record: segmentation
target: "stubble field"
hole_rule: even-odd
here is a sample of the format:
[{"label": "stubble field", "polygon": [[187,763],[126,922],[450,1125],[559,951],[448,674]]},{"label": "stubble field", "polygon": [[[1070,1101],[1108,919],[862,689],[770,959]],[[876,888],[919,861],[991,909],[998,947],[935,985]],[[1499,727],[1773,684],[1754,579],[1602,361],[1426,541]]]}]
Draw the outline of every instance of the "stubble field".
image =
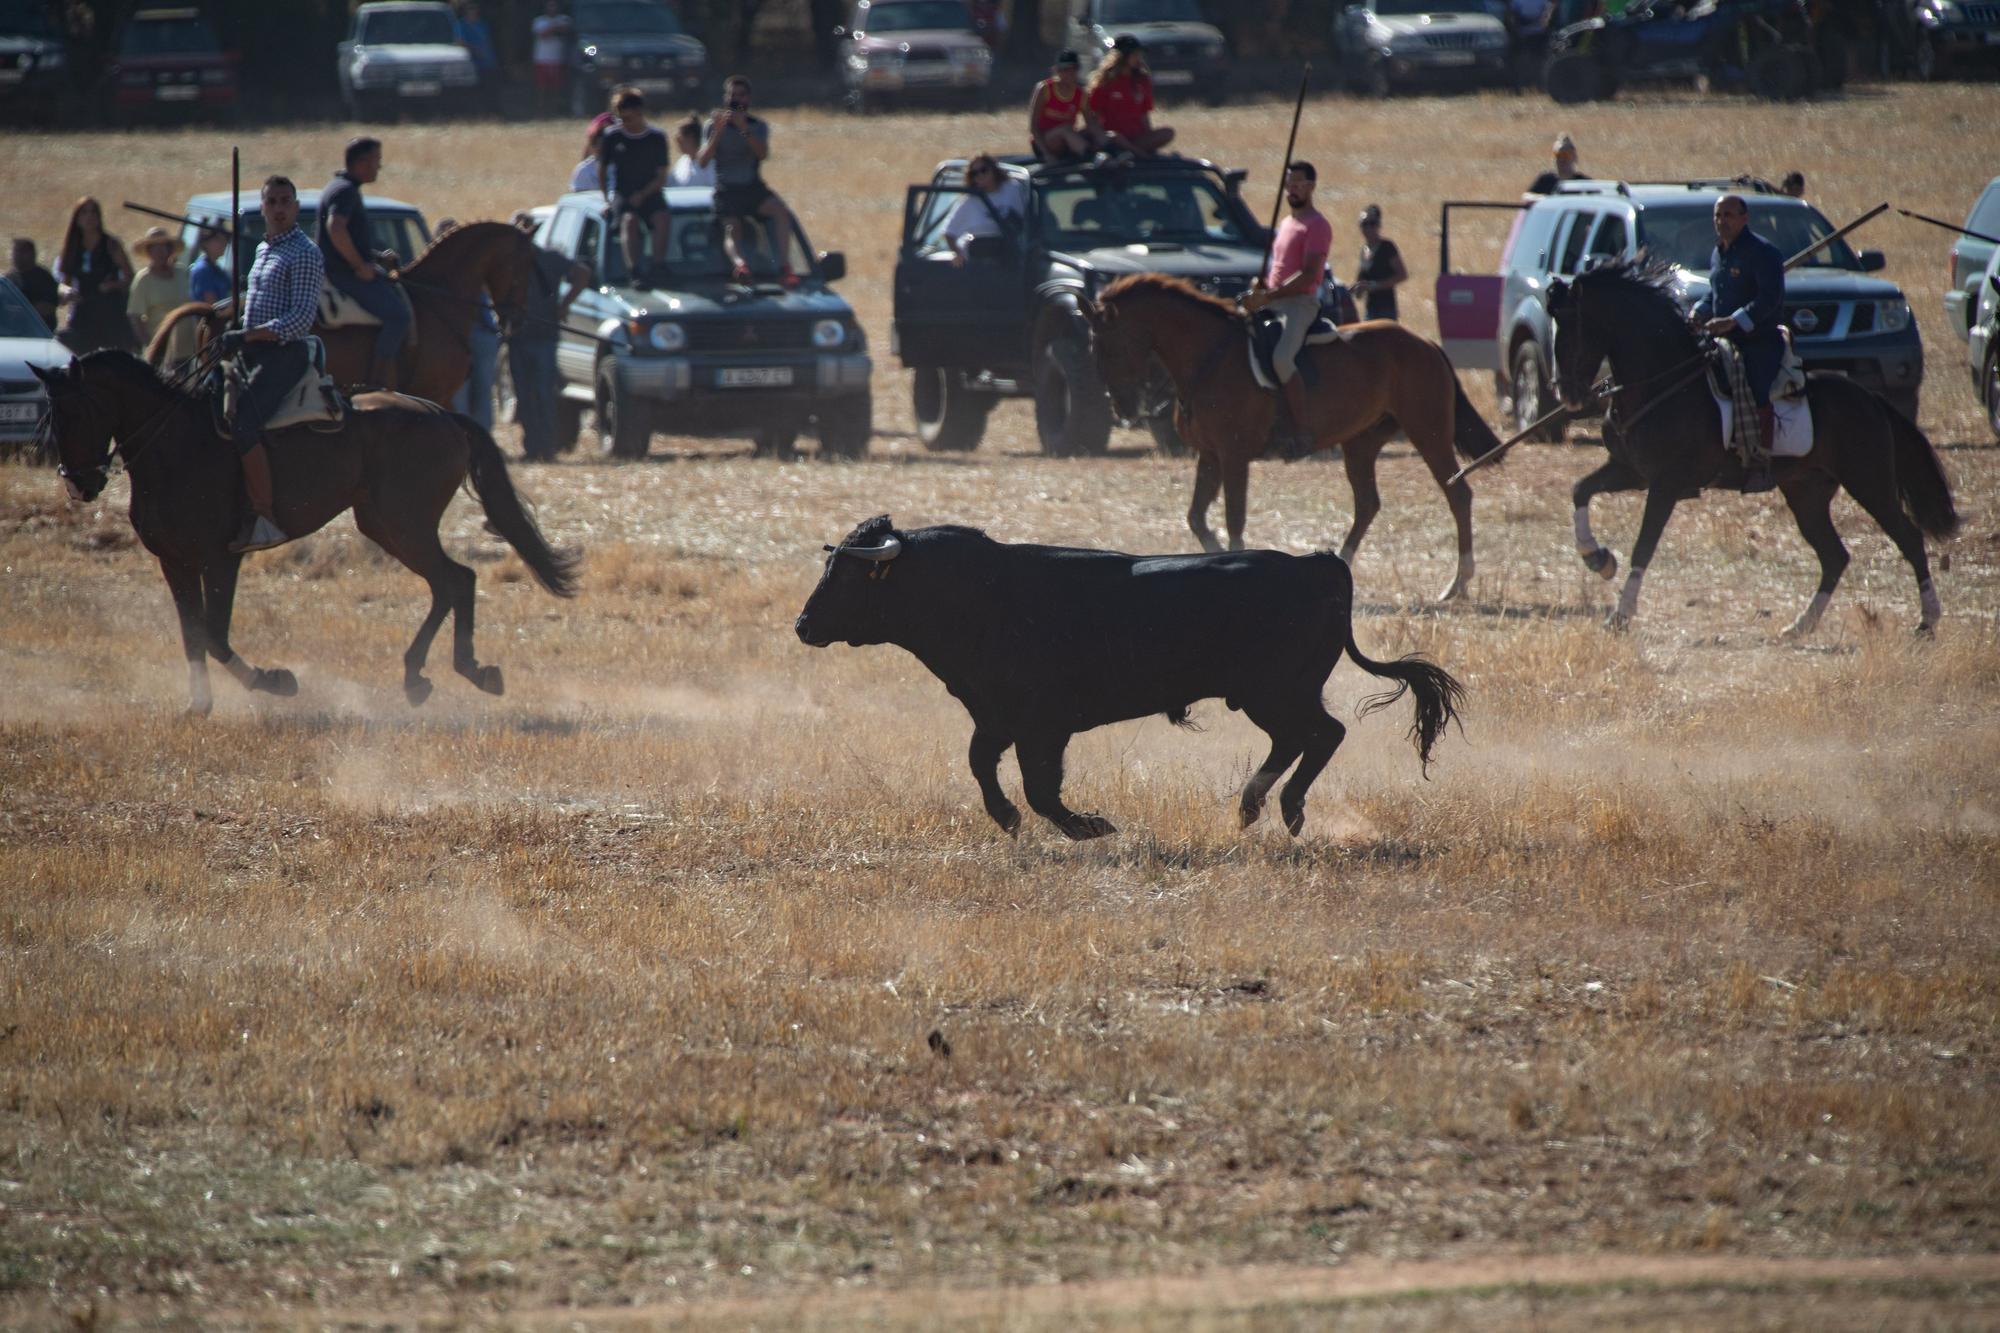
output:
[{"label": "stubble field", "polygon": [[[829,542],[866,515],[981,524],[999,538],[1180,551],[1190,465],[1121,446],[1100,462],[1040,460],[1025,406],[1003,408],[980,454],[937,461],[907,437],[906,382],[887,355],[888,271],[902,188],[946,154],[1014,139],[1014,117],[778,115],[774,177],[822,248],[844,248],[877,357],[878,441],[863,465],[772,464],[693,444],[651,464],[515,468],[553,539],[585,551],[583,596],[551,600],[460,501],[447,546],[480,571],[480,654],[508,671],[507,697],[478,696],[433,655],[441,688],[421,712],[402,704],[398,658],[423,609],[422,585],[340,524],[247,566],[234,639],[250,660],[299,672],[299,699],[252,700],[218,677],[216,716],[190,722],[168,595],[124,519],[122,478],[94,506],[66,506],[48,471],[0,466],[0,886],[0,1322],[256,1325],[443,1323],[1310,1326],[1973,1326],[1999,1322],[2000,1018],[2000,469],[1938,310],[1943,234],[1898,221],[1872,228],[1928,337],[1924,425],[1942,448],[1967,526],[1937,578],[1948,616],[1934,642],[1914,641],[1915,589],[1888,541],[1846,500],[1835,511],[1856,561],[1814,641],[1779,644],[1817,569],[1777,500],[1713,497],[1675,517],[1629,635],[1599,627],[1610,593],[1570,551],[1567,490],[1594,450],[1532,446],[1475,481],[1479,575],[1467,606],[1429,610],[1453,563],[1445,505],[1408,451],[1384,461],[1384,513],[1357,562],[1360,643],[1374,656],[1420,648],[1467,682],[1471,712],[1425,783],[1395,713],[1353,720],[1373,681],[1343,665],[1327,698],[1352,731],[1309,803],[1305,837],[1235,827],[1232,793],[1264,751],[1254,728],[1211,701],[1192,735],[1154,719],[1084,736],[1071,748],[1071,804],[1108,813],[1124,833],[1077,846],[1034,819],[1011,841],[987,821],[964,765],[964,712],[898,650],[804,649],[789,629]],[[1566,114],[1533,97],[1314,102],[1302,138],[1341,236],[1360,203],[1380,201],[1415,273],[1405,317],[1428,334],[1437,201],[1511,196],[1566,127],[1595,175],[1801,170],[1836,219],[1884,199],[1954,218],[1995,165],[1968,162],[1995,93],[1969,85],[1876,91],[1800,109],[1665,97]],[[225,180],[228,138],[180,132],[0,141],[6,229],[53,241],[75,195],[171,204]],[[548,200],[575,152],[569,127],[393,127],[382,191],[466,220]],[[1297,552],[1337,542],[1349,503],[1338,467],[1254,469],[1250,540]],[[1285,108],[1176,112],[1186,145],[1270,175]],[[243,133],[246,172],[318,180],[349,129]],[[1639,507],[1602,501],[1598,531],[1624,558]]]}]

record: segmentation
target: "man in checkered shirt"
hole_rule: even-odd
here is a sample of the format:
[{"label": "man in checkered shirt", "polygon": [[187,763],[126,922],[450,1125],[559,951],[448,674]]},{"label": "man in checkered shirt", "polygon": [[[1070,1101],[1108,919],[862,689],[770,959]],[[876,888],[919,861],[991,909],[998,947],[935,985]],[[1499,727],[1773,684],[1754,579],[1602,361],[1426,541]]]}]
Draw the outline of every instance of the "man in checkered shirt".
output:
[{"label": "man in checkered shirt", "polygon": [[321,252],[297,225],[298,201],[292,181],[275,175],[265,180],[260,197],[266,232],[248,276],[241,330],[225,335],[231,351],[237,348],[248,380],[239,396],[234,430],[252,512],[231,549],[240,552],[262,550],[290,540],[275,522],[270,465],[263,436],[264,424],[309,369],[309,353],[304,341],[316,317],[325,275]]}]

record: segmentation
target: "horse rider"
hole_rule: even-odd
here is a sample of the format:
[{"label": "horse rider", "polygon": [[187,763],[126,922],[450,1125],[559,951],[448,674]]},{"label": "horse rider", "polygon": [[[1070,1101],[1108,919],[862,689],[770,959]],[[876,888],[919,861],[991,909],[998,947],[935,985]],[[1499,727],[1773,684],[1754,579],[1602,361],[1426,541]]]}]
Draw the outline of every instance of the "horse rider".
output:
[{"label": "horse rider", "polygon": [[399,262],[394,254],[374,252],[362,187],[378,179],[382,162],[382,146],[378,139],[364,136],[351,140],[345,148],[343,169],[335,172],[320,196],[316,237],[328,282],[380,321],[367,383],[391,392],[397,389],[398,362],[412,325],[411,307],[389,277],[384,265]]},{"label": "horse rider", "polygon": [[1326,273],[1332,238],[1331,222],[1313,207],[1317,168],[1306,160],[1292,161],[1285,176],[1285,195],[1290,213],[1278,223],[1265,276],[1241,301],[1248,312],[1270,309],[1280,322],[1281,334],[1271,358],[1289,417],[1290,433],[1279,436],[1279,443],[1291,457],[1310,453],[1314,441],[1308,428],[1304,389],[1297,376],[1297,359],[1311,326],[1320,313],[1319,291]]},{"label": "horse rider", "polygon": [[275,522],[271,471],[262,426],[308,370],[310,362],[305,340],[317,315],[325,271],[321,253],[296,225],[299,208],[295,187],[289,179],[274,174],[265,181],[260,194],[265,231],[247,278],[242,328],[224,334],[224,351],[237,353],[248,377],[238,399],[233,429],[252,513],[229,548],[236,552],[263,550],[290,540]]},{"label": "horse rider", "polygon": [[1755,439],[1738,429],[1747,446],[1743,491],[1752,494],[1774,487],[1769,458],[1775,420],[1769,392],[1782,367],[1785,347],[1780,328],[1785,292],[1785,257],[1775,246],[1749,229],[1747,204],[1742,196],[1731,193],[1718,198],[1713,213],[1717,244],[1712,254],[1709,291],[1690,311],[1690,323],[1697,329],[1729,341],[1736,350],[1744,380],[1756,406]]}]

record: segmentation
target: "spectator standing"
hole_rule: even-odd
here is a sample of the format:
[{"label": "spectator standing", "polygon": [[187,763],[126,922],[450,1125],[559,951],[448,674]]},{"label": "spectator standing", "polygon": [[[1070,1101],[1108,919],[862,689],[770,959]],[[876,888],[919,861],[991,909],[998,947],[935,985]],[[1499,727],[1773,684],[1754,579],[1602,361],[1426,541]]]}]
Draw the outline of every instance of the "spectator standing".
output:
[{"label": "spectator standing", "polygon": [[572,171],[569,185],[570,191],[598,191],[601,187],[600,157],[604,134],[609,127],[617,123],[617,118],[607,110],[593,119],[587,132],[585,155]]},{"label": "spectator standing", "polygon": [[61,286],[60,300],[71,307],[68,321],[58,336],[77,356],[104,347],[132,349],[132,329],[125,312],[126,297],[132,278],[131,264],[120,241],[103,230],[101,206],[95,198],[85,197],[74,206],[54,274]]},{"label": "spectator standing", "polygon": [[696,116],[690,116],[675,127],[674,143],[680,154],[669,174],[669,184],[675,186],[715,186],[716,172],[713,162],[701,164],[697,160],[703,137],[701,120]]},{"label": "spectator standing", "polygon": [[1782,193],[1791,197],[1803,199],[1805,188],[1805,178],[1802,172],[1794,170],[1785,175],[1780,187]]},{"label": "spectator standing", "polygon": [[531,24],[533,70],[537,112],[545,116],[555,110],[565,89],[569,41],[573,31],[571,20],[563,11],[559,0],[545,0],[544,12]]},{"label": "spectator standing", "polygon": [[15,238],[12,245],[11,268],[4,276],[23,296],[50,328],[54,328],[59,297],[59,288],[53,273],[39,265],[35,241],[27,238]]},{"label": "spectator standing", "polygon": [[1030,103],[1030,132],[1032,151],[1041,160],[1085,159],[1094,152],[1100,140],[1089,124],[1086,114],[1084,90],[1079,80],[1080,58],[1074,50],[1065,49],[1059,53],[1051,69],[1051,76],[1037,85]]},{"label": "spectator standing", "polygon": [[[500,329],[491,304],[490,295],[482,291],[479,298],[479,310],[466,338],[470,359],[467,380],[454,392],[450,405],[452,410],[466,414],[490,432],[493,425],[494,400],[501,340]],[[433,240],[439,239],[460,226],[454,218],[443,218],[437,225]]]},{"label": "spectator standing", "polygon": [[1545,195],[1554,194],[1562,181],[1591,179],[1578,170],[1578,152],[1575,142],[1568,133],[1561,133],[1552,144],[1553,165],[1551,170],[1541,173],[1528,188],[1527,193]]},{"label": "spectator standing", "polygon": [[[531,461],[552,461],[557,454],[556,413],[560,380],[556,361],[557,335],[572,303],[591,280],[590,268],[548,247],[536,245],[534,258],[538,280],[530,284],[521,320],[508,340],[509,369],[516,400],[516,417],[522,432],[524,456]],[[529,213],[515,213],[513,223],[532,236],[536,225]]]},{"label": "spectator standing", "polygon": [[1364,319],[1398,320],[1398,306],[1394,288],[1407,280],[1409,275],[1399,249],[1393,241],[1383,236],[1381,228],[1382,214],[1379,205],[1370,203],[1360,214],[1358,224],[1362,239],[1357,276],[1349,291],[1365,300]]},{"label": "spectator standing", "polygon": [[[615,108],[619,122],[604,131],[599,160],[602,193],[611,207],[613,224],[619,229],[628,274],[636,284],[656,279],[663,268],[671,219],[663,193],[668,172],[669,150],[664,132],[646,124],[644,95],[633,87],[619,93]],[[641,270],[641,226],[650,229],[650,273]]]},{"label": "spectator standing", "polygon": [[[136,248],[147,261],[147,267],[136,275],[130,287],[126,308],[136,341],[142,347],[147,346],[166,316],[187,302],[182,279],[174,267],[174,258],[181,248],[181,241],[162,226],[149,227]],[[189,321],[183,323],[168,351],[168,363],[176,363],[193,351],[194,323]]]},{"label": "spectator standing", "polygon": [[396,264],[396,257],[375,252],[362,187],[378,179],[382,163],[382,146],[378,140],[364,136],[351,140],[345,148],[345,168],[335,172],[320,196],[317,229],[326,281],[381,321],[367,382],[374,387],[395,392],[398,381],[398,362],[412,324],[412,312],[406,300],[390,279],[383,263]]},{"label": "spectator standing", "polygon": [[1138,38],[1127,32],[1115,38],[1112,49],[1091,76],[1087,104],[1090,127],[1102,133],[1107,148],[1126,151],[1140,157],[1152,157],[1174,139],[1174,129],[1152,126],[1151,113],[1154,107],[1153,82],[1143,56],[1143,46]]},{"label": "spectator standing", "polygon": [[455,35],[458,42],[469,53],[482,86],[490,85],[498,73],[498,58],[493,43],[490,28],[475,0],[463,0],[454,22]]},{"label": "spectator standing", "polygon": [[789,265],[792,236],[789,211],[783,200],[763,182],[760,168],[771,152],[769,124],[750,112],[752,91],[749,78],[736,73],[725,81],[725,106],[712,116],[697,162],[701,165],[713,164],[716,171],[715,212],[724,222],[723,242],[736,282],[748,281],[752,274],[742,252],[741,225],[744,219],[759,218],[765,223],[772,257],[778,269],[781,284],[790,289],[800,281]]},{"label": "spectator standing", "polygon": [[228,235],[217,229],[211,228],[203,231],[198,242],[198,253],[189,269],[188,294],[190,300],[214,304],[228,300],[232,294],[232,279],[220,262],[230,244]]}]

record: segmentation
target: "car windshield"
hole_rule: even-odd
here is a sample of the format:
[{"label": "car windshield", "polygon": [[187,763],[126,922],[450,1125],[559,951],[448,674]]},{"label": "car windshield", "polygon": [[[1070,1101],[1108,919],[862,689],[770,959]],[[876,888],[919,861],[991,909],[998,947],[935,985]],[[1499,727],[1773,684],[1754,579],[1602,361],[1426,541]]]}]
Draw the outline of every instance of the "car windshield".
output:
[{"label": "car windshield", "polygon": [[52,335],[38,314],[11,282],[0,281],[0,337],[13,338],[46,339]]},{"label": "car windshield", "polygon": [[1437,13],[1459,13],[1482,14],[1490,12],[1482,0],[1374,0],[1372,7],[1378,15],[1393,16],[1414,16]]},{"label": "car windshield", "polygon": [[0,32],[9,35],[47,38],[54,35],[47,13],[47,6],[44,0],[0,0]]},{"label": "car windshield", "polygon": [[865,31],[872,33],[925,30],[969,30],[972,26],[969,14],[961,0],[912,0],[908,3],[872,4],[865,17]]},{"label": "car windshield", "polygon": [[[672,213],[666,260],[669,276],[668,287],[719,283],[729,275],[729,265],[723,244],[721,220],[711,211],[676,208]],[[761,219],[744,218],[737,246],[756,279],[776,279],[781,267],[772,254],[769,233]],[[785,267],[798,274],[813,273],[813,263],[805,248],[799,228],[793,226],[790,231]],[[619,286],[628,280],[621,246],[613,243],[603,258],[602,272],[606,283]],[[593,248],[602,229],[594,226],[586,229],[585,251]],[[587,252],[577,256],[588,264],[596,257]]]},{"label": "car windshield", "polygon": [[[1686,270],[1707,273],[1715,243],[1712,203],[1655,205],[1642,210],[1639,225],[1640,246]],[[1763,202],[1753,198],[1749,203],[1749,229],[1774,245],[1788,259],[1837,229],[1812,207]],[[1859,259],[1843,240],[1836,240],[1800,265],[1809,268],[1861,270]]]},{"label": "car windshield", "polygon": [[198,17],[135,20],[126,27],[119,48],[121,55],[129,57],[164,56],[214,53],[219,49],[207,26]]},{"label": "car windshield", "polygon": [[1210,178],[1186,173],[1148,175],[1141,172],[1126,172],[1094,178],[1060,178],[1045,185],[1040,194],[1040,221],[1049,244],[1067,249],[1148,242],[1250,244],[1222,190]]},{"label": "car windshield", "polygon": [[1101,22],[1107,24],[1135,24],[1151,22],[1206,22],[1198,0],[1107,0],[1101,11]]},{"label": "car windshield", "polygon": [[381,45],[452,44],[456,39],[450,14],[439,10],[386,10],[365,14],[358,40],[364,44]]},{"label": "car windshield", "polygon": [[[371,238],[374,248],[393,250],[404,263],[412,262],[429,244],[429,234],[420,217],[406,212],[371,209],[369,215]],[[238,239],[238,248],[246,263],[254,261],[255,248],[264,236],[264,221],[261,211],[251,209],[244,213]],[[297,226],[310,238],[316,235],[316,209],[301,207]]]},{"label": "car windshield", "polygon": [[665,5],[644,0],[607,0],[607,2],[579,5],[576,11],[576,26],[579,31],[607,35],[678,35],[683,31],[674,12]]}]

